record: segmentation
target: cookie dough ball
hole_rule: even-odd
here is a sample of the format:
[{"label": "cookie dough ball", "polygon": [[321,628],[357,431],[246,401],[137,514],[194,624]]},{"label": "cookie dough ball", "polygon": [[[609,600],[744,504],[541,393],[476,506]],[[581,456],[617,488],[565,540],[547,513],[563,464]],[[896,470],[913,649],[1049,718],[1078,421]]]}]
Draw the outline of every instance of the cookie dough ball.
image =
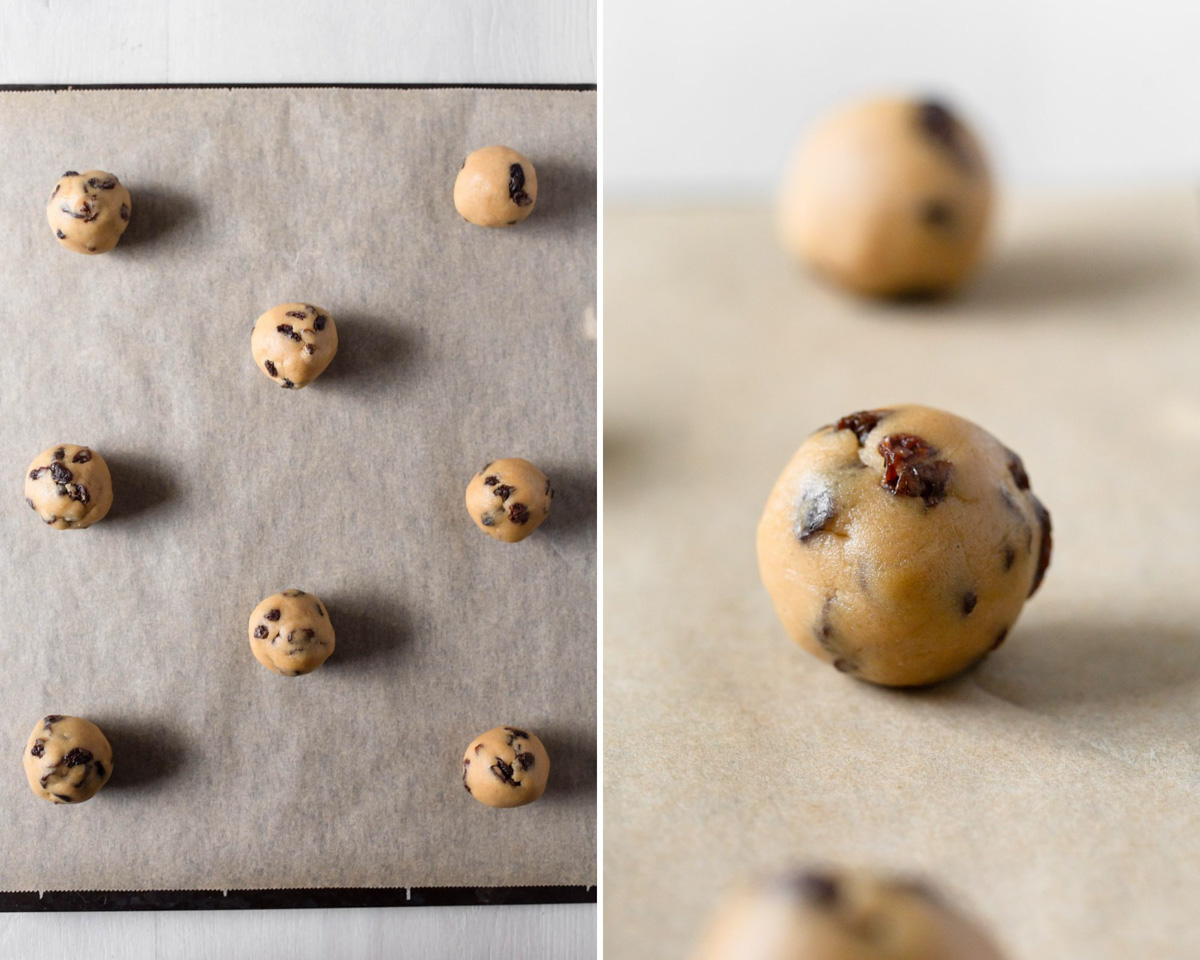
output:
[{"label": "cookie dough ball", "polygon": [[104,518],[110,510],[113,499],[112,481],[109,469],[102,456],[90,448],[69,444],[60,444],[46,450],[31,463],[26,475],[25,492],[26,501],[45,523],[58,530],[83,529]]},{"label": "cookie dough ball", "polygon": [[313,381],[327,368],[337,352],[338,338],[336,326],[328,311],[306,303],[286,303],[275,307],[259,317],[253,328],[251,345],[253,358],[264,374],[284,389],[302,388]]},{"label": "cookie dough ball", "polygon": [[919,881],[879,878],[863,873],[823,871],[784,874],[756,883],[733,897],[720,912],[694,960],[1002,960],[999,951],[983,931]]},{"label": "cookie dough ball", "polygon": [[38,722],[30,736],[24,751],[24,768],[30,787],[37,796],[55,803],[78,803],[90,799],[108,782],[113,766],[111,746],[99,728],[86,719],[60,715],[49,715]]},{"label": "cookie dough ball", "polygon": [[549,771],[549,759],[544,747],[536,736],[520,728],[504,726],[494,728],[478,736],[468,747],[463,758],[463,782],[467,792],[483,804],[493,807],[516,807],[532,803],[541,797],[546,787]]},{"label": "cookie dough ball", "polygon": [[264,599],[251,614],[248,630],[251,649],[257,660],[274,673],[287,676],[297,676],[309,673],[321,666],[334,650],[335,635],[326,607],[316,596],[297,589],[290,589]]},{"label": "cookie dough ball", "polygon": [[548,515],[554,494],[550,481],[535,465],[521,458],[507,458],[489,462],[470,482],[466,492],[466,508],[478,527],[493,538],[510,543],[523,540],[539,527]]},{"label": "cookie dough ball", "polygon": [[131,195],[115,175],[104,171],[90,170],[84,172],[68,171],[60,178],[53,191],[47,206],[47,218],[50,226],[61,245],[78,253],[89,254],[104,254],[115,247],[128,226],[131,210]]},{"label": "cookie dough ball", "polygon": [[955,289],[972,273],[983,252],[992,208],[992,187],[984,153],[974,134],[948,108],[934,101],[883,99],[856,104],[823,120],[804,142],[785,181],[780,210],[781,235],[786,248],[798,260],[851,291],[870,296],[893,298],[929,297]]},{"label": "cookie dough ball", "polygon": [[975,663],[1002,643],[1027,599],[1039,587],[1051,556],[1050,515],[1034,495],[1020,458],[981,428],[957,416],[917,405],[857,412],[815,433],[797,451],[772,490],[758,528],[758,555],[762,579],[789,634],[806,650],[859,678],[890,686],[922,685],[944,679]]},{"label": "cookie dough ball", "polygon": [[537,177],[533,165],[527,158],[508,147],[490,146],[475,151],[468,155],[456,179],[454,190],[454,203],[459,214],[473,224],[488,227],[507,227],[524,220],[533,210],[537,196]]}]

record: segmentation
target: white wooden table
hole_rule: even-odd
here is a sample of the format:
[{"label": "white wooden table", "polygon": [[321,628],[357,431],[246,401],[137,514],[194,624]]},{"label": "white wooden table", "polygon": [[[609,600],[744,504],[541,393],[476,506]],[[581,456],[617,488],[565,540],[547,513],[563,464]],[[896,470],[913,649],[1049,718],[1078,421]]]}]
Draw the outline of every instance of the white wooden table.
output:
[{"label": "white wooden table", "polygon": [[[131,0],[85,5],[69,0],[0,0],[0,84],[355,83],[409,83],[590,84],[596,81],[596,0]],[[22,960],[42,954],[48,944],[76,944],[87,956],[112,960],[171,958],[326,960],[349,958],[580,960],[596,956],[596,908],[592,905],[136,913],[0,914],[0,960]]]}]

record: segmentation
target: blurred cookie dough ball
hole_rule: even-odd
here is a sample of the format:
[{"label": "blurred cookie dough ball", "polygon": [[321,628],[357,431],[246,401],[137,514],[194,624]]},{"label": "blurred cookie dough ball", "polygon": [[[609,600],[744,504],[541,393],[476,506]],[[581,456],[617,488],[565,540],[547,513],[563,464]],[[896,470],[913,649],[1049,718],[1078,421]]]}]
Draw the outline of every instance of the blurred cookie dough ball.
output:
[{"label": "blurred cookie dough ball", "polygon": [[59,804],[84,802],[95,795],[108,781],[113,767],[111,746],[99,728],[86,719],[60,715],[48,715],[36,725],[27,742],[24,755],[24,768],[31,789],[40,798]]},{"label": "blurred cookie dough ball", "polygon": [[110,251],[115,247],[128,226],[131,212],[131,200],[129,192],[115,175],[104,171],[90,170],[82,173],[71,171],[64,173],[55,186],[47,206],[47,217],[49,224],[60,244],[68,249],[85,254],[100,254]]},{"label": "blurred cookie dough ball", "polygon": [[854,413],[810,436],[791,459],[770,495],[757,531],[760,574],[788,634],[809,652],[858,678],[889,686],[924,685],[948,678],[978,661],[1003,642],[1029,596],[1036,591],[1051,560],[1050,515],[1034,495],[1021,459],[985,430],[957,416],[923,406],[898,406]]},{"label": "blurred cookie dough ball", "polygon": [[316,596],[297,589],[290,589],[266,598],[254,609],[249,621],[249,640],[252,652],[258,661],[274,673],[293,677],[309,673],[321,666],[334,651],[335,635],[326,607]]},{"label": "blurred cookie dough ball", "polygon": [[24,489],[27,504],[51,527],[58,530],[83,529],[104,518],[110,510],[113,500],[112,482],[109,469],[103,458],[91,448],[68,444],[60,444],[48,449],[34,459],[27,471]]},{"label": "blurred cookie dough ball", "polygon": [[532,803],[541,797],[546,787],[549,770],[549,759],[544,747],[536,736],[518,727],[504,726],[491,729],[477,737],[468,747],[463,758],[463,782],[466,789],[477,801],[492,807],[515,807]]},{"label": "blurred cookie dough ball", "polygon": [[819,871],[782,874],[749,886],[726,903],[693,960],[1002,960],[997,948],[983,931],[924,884],[908,880],[884,878],[858,872]]},{"label": "blurred cookie dough ball", "polygon": [[466,493],[466,506],[470,515],[480,529],[494,538],[506,542],[518,542],[529,536],[548,516],[554,494],[550,481],[535,465],[521,458],[506,458],[490,462],[470,481]]},{"label": "blurred cookie dough ball", "polygon": [[533,210],[537,196],[537,175],[529,159],[506,146],[490,146],[475,151],[468,155],[456,179],[454,190],[454,203],[459,214],[473,224],[488,227],[501,227],[512,226],[528,217]]},{"label": "blurred cookie dough ball", "polygon": [[778,219],[784,244],[795,258],[852,292],[884,298],[917,298],[933,296],[956,289],[974,270],[983,253],[992,210],[992,185],[984,152],[974,133],[949,108],[933,100],[877,99],[846,107],[820,122],[802,143],[785,181]]},{"label": "blurred cookie dough ball", "polygon": [[338,351],[338,336],[336,326],[328,311],[307,303],[286,303],[277,306],[260,316],[254,325],[251,344],[254,361],[266,376],[285,389],[299,389],[312,382],[327,368]]}]

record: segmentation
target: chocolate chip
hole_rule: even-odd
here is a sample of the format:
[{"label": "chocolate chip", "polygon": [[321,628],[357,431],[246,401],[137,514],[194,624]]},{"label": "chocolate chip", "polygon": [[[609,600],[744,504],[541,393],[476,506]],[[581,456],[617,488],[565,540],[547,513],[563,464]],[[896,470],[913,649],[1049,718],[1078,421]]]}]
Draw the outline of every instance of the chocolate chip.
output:
[{"label": "chocolate chip", "polygon": [[969,615],[976,607],[978,599],[976,593],[972,591],[968,591],[962,596],[961,605],[962,613],[964,617]]},{"label": "chocolate chip", "polygon": [[268,628],[264,625],[261,624],[256,627],[254,634],[255,638],[260,639],[265,639],[269,633]]},{"label": "chocolate chip", "polygon": [[69,768],[88,763],[93,760],[93,756],[92,752],[84,748],[76,747],[67,753],[62,762]]},{"label": "chocolate chip", "polygon": [[76,484],[68,488],[67,496],[71,499],[86,505],[90,502],[90,496],[86,487],[82,484]]},{"label": "chocolate chip", "polygon": [[63,802],[69,803],[74,802],[74,798],[61,794],[57,793],[53,793],[52,796]]},{"label": "chocolate chip", "polygon": [[836,424],[836,430],[851,429],[856,436],[860,447],[864,445],[867,435],[892,411],[886,410],[866,410],[853,413],[838,420]]},{"label": "chocolate chip", "polygon": [[281,324],[276,327],[278,332],[290,338],[295,341],[301,341],[301,335],[295,331],[292,325],[288,324]]},{"label": "chocolate chip", "polygon": [[530,734],[520,729],[509,726],[503,728],[511,734],[513,739],[531,739]]},{"label": "chocolate chip", "polygon": [[306,639],[311,640],[315,637],[315,631],[310,628],[305,628],[303,631]]},{"label": "chocolate chip", "polygon": [[35,468],[30,472],[29,477],[30,479],[35,481],[38,480],[43,472],[49,468],[43,467],[39,468]]},{"label": "chocolate chip", "polygon": [[295,384],[285,377],[280,387],[287,389],[291,389],[295,387]]},{"label": "chocolate chip", "polygon": [[796,532],[797,537],[802,543],[825,529],[836,513],[831,492],[825,488],[816,488],[805,491],[800,502],[801,521]]},{"label": "chocolate chip", "polygon": [[51,199],[56,196],[62,184],[57,184],[52,192]]},{"label": "chocolate chip", "polygon": [[77,463],[82,463],[89,462],[92,457],[92,453],[86,449],[82,449],[77,451],[72,458],[72,462]]},{"label": "chocolate chip", "polygon": [[1035,514],[1041,528],[1041,539],[1038,562],[1033,581],[1028,596],[1032,596],[1040,586],[1050,562],[1052,549],[1052,531],[1050,515],[1048,511],[1036,497],[1030,494]]},{"label": "chocolate chip", "polygon": [[56,229],[56,235],[58,239],[66,239],[66,234],[60,229]]},{"label": "chocolate chip", "polygon": [[116,184],[116,178],[110,178],[102,180],[98,178],[90,178],[86,184],[94,189],[105,190],[110,190],[115,188]]},{"label": "chocolate chip", "polygon": [[484,514],[479,518],[482,525],[486,527],[490,527],[495,525],[495,518],[490,514]]},{"label": "chocolate chip", "polygon": [[515,163],[510,166],[509,194],[513,202],[520,207],[530,205],[534,200],[524,191],[525,177],[523,169],[520,164]]},{"label": "chocolate chip", "polygon": [[53,456],[53,460],[63,460],[65,457],[65,448],[59,448],[54,451]]},{"label": "chocolate chip", "polygon": [[103,779],[106,774],[106,769],[104,765],[101,761],[96,761],[95,768],[96,774],[99,778]]},{"label": "chocolate chip", "polygon": [[48,715],[43,719],[44,726],[48,729],[55,723],[63,719],[63,715]]},{"label": "chocolate chip", "polygon": [[515,488],[509,485],[502,484],[495,487],[493,493],[503,501],[506,501],[513,493]]},{"label": "chocolate chip", "polygon": [[956,219],[953,206],[947,201],[939,199],[929,199],[922,205],[920,213],[921,221],[927,226],[942,229],[952,226]]},{"label": "chocolate chip", "polygon": [[31,498],[26,498],[26,502],[30,508],[36,510],[36,506]]},{"label": "chocolate chip", "polygon": [[919,104],[917,109],[919,126],[926,137],[947,153],[954,163],[966,172],[971,173],[974,169],[973,159],[963,138],[960,124],[950,110],[940,103],[930,100]]},{"label": "chocolate chip", "polygon": [[1024,491],[1030,489],[1030,483],[1021,458],[1013,451],[1007,449],[1008,461],[1008,469],[1018,489]]},{"label": "chocolate chip", "polygon": [[126,203],[122,203],[119,210],[120,218],[124,221],[129,221],[130,217],[130,208]]},{"label": "chocolate chip", "polygon": [[529,519],[530,514],[526,505],[518,502],[511,505],[509,509],[509,520],[513,523],[519,525],[524,525]]},{"label": "chocolate chip", "polygon": [[329,318],[325,315],[318,315],[314,322],[314,328],[318,331],[323,331]]},{"label": "chocolate chip", "polygon": [[277,377],[278,373],[277,368],[273,361],[267,360],[263,362],[267,373],[273,378]]},{"label": "chocolate chip", "polygon": [[61,463],[55,462],[49,466],[49,470],[51,477],[56,484],[65,484],[73,479],[73,475],[71,471]]},{"label": "chocolate chip", "polygon": [[944,499],[952,464],[948,461],[933,459],[938,452],[922,438],[907,434],[892,434],[884,438],[877,448],[883,457],[885,469],[882,485],[896,495],[922,499],[927,507],[935,506]]},{"label": "chocolate chip", "polygon": [[76,171],[72,170],[68,170],[61,176],[64,178],[70,176],[77,176],[80,174]]},{"label": "chocolate chip", "polygon": [[311,344],[307,344],[305,348],[307,354],[311,355],[315,353],[315,346]]},{"label": "chocolate chip", "polygon": [[1008,628],[1004,628],[999,633],[990,647],[988,652],[994,651],[1002,645],[1008,634]]},{"label": "chocolate chip", "polygon": [[44,756],[45,742],[42,738],[37,738],[30,750],[31,755],[35,757],[40,757]]},{"label": "chocolate chip", "polygon": [[497,757],[495,764],[490,768],[493,774],[499,779],[515,787],[521,785],[513,779],[513,767],[509,764],[498,758]]},{"label": "chocolate chip", "polygon": [[516,755],[514,762],[520,765],[521,769],[526,770],[530,770],[534,766],[535,758],[533,754],[529,752],[524,752]]},{"label": "chocolate chip", "polygon": [[1004,549],[1003,558],[1004,570],[1007,571],[1011,570],[1016,558],[1016,553],[1015,548],[1008,544],[1006,544]]},{"label": "chocolate chip", "polygon": [[805,872],[789,877],[789,885],[794,892],[798,896],[811,906],[825,908],[832,907],[840,898],[839,884],[835,878],[826,874],[811,872]]},{"label": "chocolate chip", "polygon": [[489,476],[484,479],[484,484],[488,486],[496,486],[499,482],[499,477],[492,475],[494,476]]},{"label": "chocolate chip", "polygon": [[278,609],[271,609],[264,615],[264,619],[271,621],[279,621],[282,612]]},{"label": "chocolate chip", "polygon": [[[285,316],[296,318],[302,320],[306,320],[306,313],[303,311],[289,311],[285,313]],[[289,331],[292,328],[288,327]]]}]

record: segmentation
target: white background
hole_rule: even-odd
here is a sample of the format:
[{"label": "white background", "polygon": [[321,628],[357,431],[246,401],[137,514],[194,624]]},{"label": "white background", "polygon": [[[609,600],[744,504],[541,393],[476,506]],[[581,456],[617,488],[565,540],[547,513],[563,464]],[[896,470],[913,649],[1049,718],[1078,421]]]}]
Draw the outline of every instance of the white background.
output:
[{"label": "white background", "polygon": [[[78,0],[0,0],[0,84],[233,83],[290,82],[576,84],[596,82],[596,0],[113,0],[101,3]],[[420,960],[581,960],[595,956],[596,907],[590,905],[182,913],[0,914],[0,960],[22,960],[63,950],[98,960],[188,957],[218,960],[323,960],[393,958]]]},{"label": "white background", "polygon": [[1004,183],[1017,188],[1090,188],[1194,179],[1200,168],[1200,5],[1179,0],[1144,0],[1134,3],[1105,0],[904,0],[744,0],[736,5],[705,0],[605,0],[605,200],[743,199],[772,195],[796,135],[826,107],[850,97],[879,92],[935,92],[960,105],[989,143]]}]

